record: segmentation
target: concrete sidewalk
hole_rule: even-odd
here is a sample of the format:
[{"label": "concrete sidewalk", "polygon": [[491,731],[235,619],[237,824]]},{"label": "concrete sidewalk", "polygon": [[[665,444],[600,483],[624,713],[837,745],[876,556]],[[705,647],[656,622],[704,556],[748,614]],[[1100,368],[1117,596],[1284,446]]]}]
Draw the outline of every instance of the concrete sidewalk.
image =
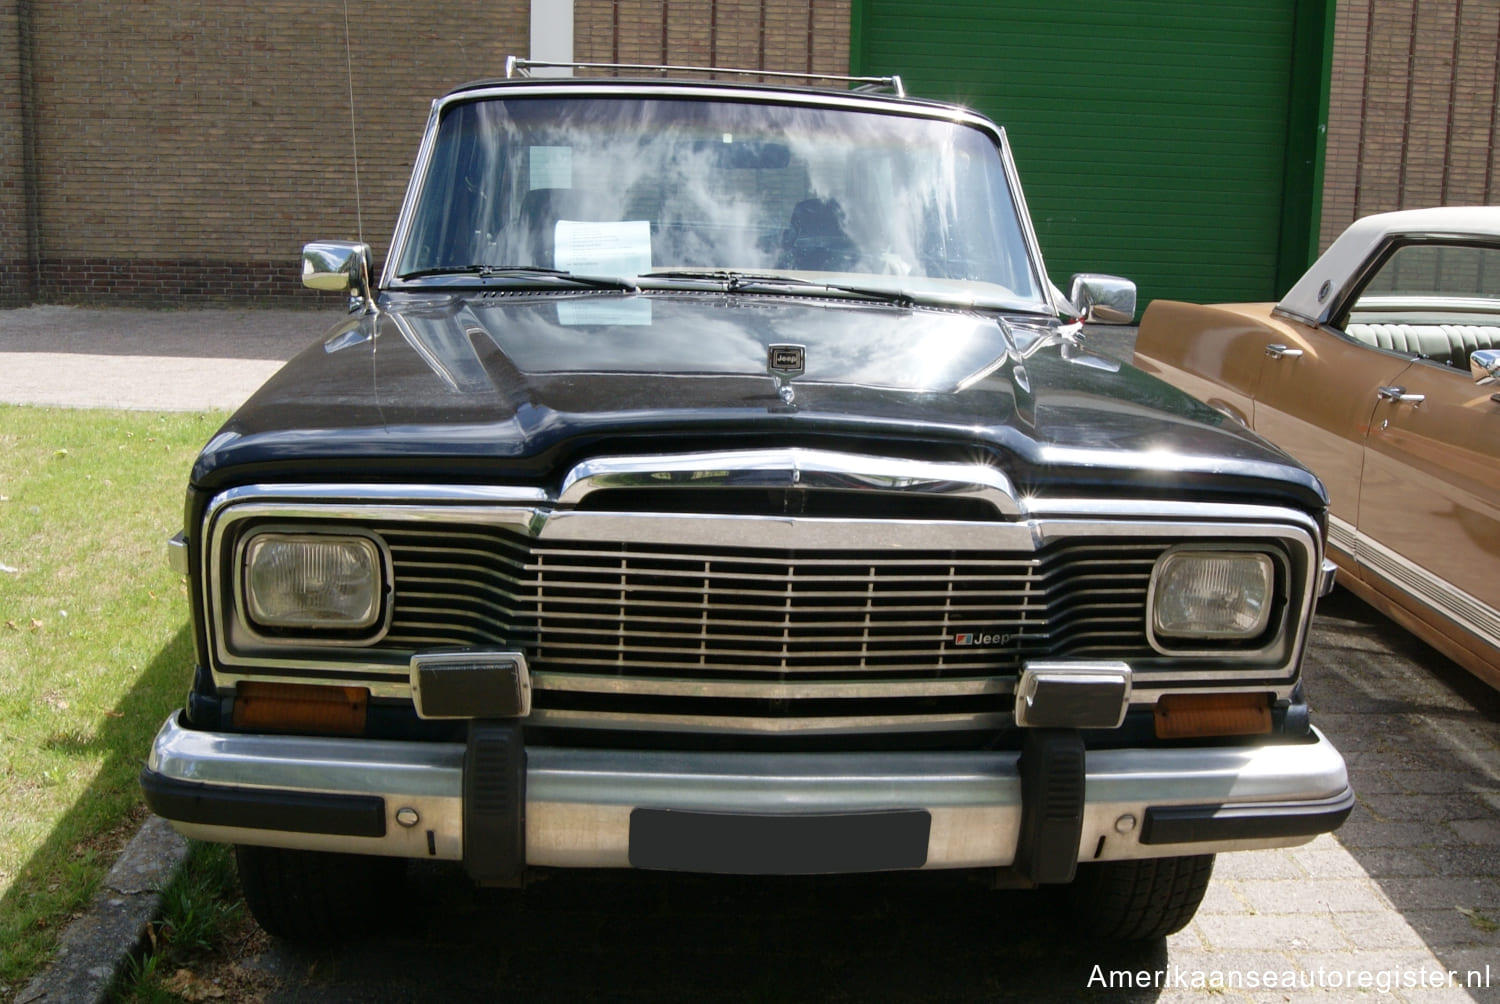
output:
[{"label": "concrete sidewalk", "polygon": [[173,310],[103,309],[62,306],[37,306],[0,311],[0,403],[162,411],[230,410],[239,405],[287,360],[322,336],[344,313],[338,308]]}]

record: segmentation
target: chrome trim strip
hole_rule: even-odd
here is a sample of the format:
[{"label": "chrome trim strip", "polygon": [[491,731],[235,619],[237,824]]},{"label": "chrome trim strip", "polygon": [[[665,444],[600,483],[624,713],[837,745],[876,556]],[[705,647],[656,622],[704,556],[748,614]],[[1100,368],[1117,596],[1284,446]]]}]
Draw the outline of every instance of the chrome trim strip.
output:
[{"label": "chrome trim strip", "polygon": [[[246,485],[227,490],[214,497],[205,512],[205,522],[211,522],[215,514],[227,505],[250,501],[299,501],[339,504],[364,509],[372,504],[404,507],[526,505],[544,506],[558,498],[543,488],[527,486],[354,483],[273,483]],[[1303,511],[1279,506],[1163,500],[1105,499],[1016,495],[1020,515],[1036,519],[1165,519],[1198,522],[1229,521],[1291,523],[1317,536],[1317,523]],[[1351,525],[1330,515],[1330,536],[1335,526],[1354,532]],[[1008,488],[1003,473],[982,465],[971,466],[996,473]],[[664,462],[680,455],[662,454],[655,457]],[[913,462],[928,468],[936,464]],[[965,470],[972,465],[951,465]]]},{"label": "chrome trim strip", "polygon": [[[426,178],[435,147],[440,113],[445,105],[443,100],[435,99],[430,104],[429,112],[410,177],[401,202],[396,223],[385,259],[379,283],[381,289],[388,289],[394,280],[398,261],[404,255],[405,247],[415,218],[415,207],[419,197],[422,181]],[[379,296],[379,290],[372,292],[372,299]]]},{"label": "chrome trim strip", "polygon": [[1421,604],[1448,618],[1492,646],[1500,647],[1500,611],[1478,598],[1356,530],[1354,534],[1354,554],[1359,565],[1391,583]]},{"label": "chrome trim strip", "polygon": [[[627,867],[630,810],[643,807],[739,813],[867,811],[894,808],[928,808],[934,816],[927,868],[1003,866],[1012,862],[1019,833],[1022,797],[1016,751],[786,754],[588,750],[532,746],[527,749],[526,850],[528,864],[547,866]],[[375,794],[385,797],[390,818],[385,838],[341,837],[207,826],[177,827],[200,839],[455,860],[462,859],[462,745],[195,732],[181,726],[175,716],[167,720],[154,741],[147,768],[169,779],[284,790]],[[1312,742],[1254,747],[1094,750],[1087,757],[1085,818],[1079,849],[1081,860],[1112,860],[1300,844],[1310,836],[1142,846],[1138,828],[1121,833],[1122,816],[1142,820],[1148,807],[1222,805],[1262,812],[1265,818],[1338,797],[1348,790],[1347,772],[1335,747],[1316,731]],[[410,828],[395,821],[401,808],[416,808],[421,823]]]},{"label": "chrome trim strip", "polygon": [[370,505],[392,505],[418,503],[424,505],[467,505],[483,506],[507,504],[546,503],[550,497],[545,489],[525,486],[477,485],[456,484],[437,486],[429,484],[359,483],[269,483],[246,485],[226,490],[213,498],[205,514],[205,521],[211,521],[215,513],[226,506],[247,501],[264,501],[356,504],[362,507]]},{"label": "chrome trim strip", "polygon": [[1266,522],[1271,521],[1294,524],[1317,536],[1317,523],[1303,511],[1279,506],[1148,499],[1142,500],[1123,499],[1063,498],[1023,495],[1020,500],[1026,515],[1035,518],[1155,518],[1207,522],[1221,520]]},{"label": "chrome trim strip", "polygon": [[797,736],[995,730],[1007,727],[1013,721],[1009,709],[1002,712],[960,712],[920,714],[869,714],[831,713],[825,716],[768,717],[743,715],[693,714],[660,714],[629,712],[534,708],[526,722],[546,727],[604,729],[620,732],[644,732],[658,734],[687,732],[723,735],[793,735]]},{"label": "chrome trim strip", "polygon": [[613,488],[692,487],[715,488],[732,487],[862,490],[976,498],[986,501],[1002,516],[1018,515],[1021,511],[1011,482],[1002,471],[988,465],[905,460],[800,448],[592,458],[573,467],[563,479],[557,501],[562,506],[576,506],[593,492]]},{"label": "chrome trim strip", "polygon": [[584,512],[561,510],[548,515],[535,536],[542,541],[596,541],[621,540],[643,545],[750,547],[773,549],[817,549],[898,552],[911,549],[998,550],[1035,550],[1039,545],[1032,523],[997,523],[784,516]]},{"label": "chrome trim strip", "polygon": [[847,682],[829,681],[799,682],[784,681],[764,682],[706,682],[700,679],[628,678],[581,673],[542,672],[533,674],[532,685],[535,690],[575,693],[758,699],[762,700],[902,698],[935,696],[1010,695],[1016,683],[1011,677],[992,677],[968,679],[870,681]]},{"label": "chrome trim strip", "polygon": [[[1259,681],[1246,680],[1248,674],[1242,671],[1210,673],[1186,669],[1163,673],[1146,674],[1138,672],[1133,673],[1131,704],[1133,708],[1152,707],[1162,696],[1186,694],[1214,694],[1219,695],[1245,693],[1270,694],[1278,701],[1290,699],[1296,689],[1296,678]],[[1171,686],[1172,681],[1186,678],[1190,682],[1184,686]],[[1143,678],[1162,685],[1142,686]],[[1224,685],[1214,686],[1215,681],[1223,681]]]},{"label": "chrome trim strip", "polygon": [[[1034,279],[1038,284],[1055,317],[1072,316],[1073,306],[1062,301],[1061,292],[1050,280],[1037,234],[1006,129],[1002,126],[983,120],[982,127],[995,136],[1010,194],[1023,234],[1023,240],[1027,248]],[[954,121],[962,121],[955,116]]]},{"label": "chrome trim strip", "polygon": [[1328,543],[1343,553],[1353,556],[1357,553],[1357,541],[1358,535],[1354,525],[1336,516],[1330,514],[1328,518]]}]

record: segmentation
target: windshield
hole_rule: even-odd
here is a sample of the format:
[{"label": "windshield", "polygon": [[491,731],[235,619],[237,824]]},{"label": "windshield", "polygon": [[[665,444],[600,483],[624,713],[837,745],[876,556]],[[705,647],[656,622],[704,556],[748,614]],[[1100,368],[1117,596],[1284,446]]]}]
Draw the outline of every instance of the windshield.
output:
[{"label": "windshield", "polygon": [[728,272],[859,283],[1043,310],[1044,297],[994,139],[971,126],[907,116],[789,105],[631,98],[554,97],[476,100],[452,105],[440,123],[432,157],[394,273],[413,282],[439,274],[486,276],[484,269],[531,267],[588,275],[637,276],[655,272]]}]

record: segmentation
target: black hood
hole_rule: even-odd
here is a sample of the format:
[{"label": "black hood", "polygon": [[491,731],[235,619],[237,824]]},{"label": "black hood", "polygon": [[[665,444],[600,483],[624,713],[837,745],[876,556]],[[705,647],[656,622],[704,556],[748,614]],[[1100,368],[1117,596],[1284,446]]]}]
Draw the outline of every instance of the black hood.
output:
[{"label": "black hood", "polygon": [[[1144,373],[1054,336],[1023,317],[1006,321],[992,313],[823,298],[672,292],[645,294],[501,294],[391,297],[379,313],[351,319],[293,360],[248,401],[206,447],[193,477],[204,488],[275,477],[455,480],[552,486],[566,469],[587,455],[785,446],[824,446],[860,453],[996,463],[1021,491],[1159,495],[1169,483],[1176,494],[1273,496],[1309,509],[1326,504],[1318,481],[1283,453],[1207,407]],[[770,345],[803,345],[806,372],[781,381],[767,369]]]}]

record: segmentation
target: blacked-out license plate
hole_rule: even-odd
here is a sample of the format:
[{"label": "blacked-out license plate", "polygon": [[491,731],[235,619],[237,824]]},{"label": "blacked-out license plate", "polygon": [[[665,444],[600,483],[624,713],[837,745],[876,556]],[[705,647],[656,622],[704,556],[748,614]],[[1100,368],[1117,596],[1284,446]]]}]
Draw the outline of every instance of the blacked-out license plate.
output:
[{"label": "blacked-out license plate", "polygon": [[774,814],[750,815],[639,808],[631,812],[629,858],[634,868],[728,874],[823,874],[914,869],[926,864],[931,821],[930,813],[924,810],[899,810],[828,814]]}]

